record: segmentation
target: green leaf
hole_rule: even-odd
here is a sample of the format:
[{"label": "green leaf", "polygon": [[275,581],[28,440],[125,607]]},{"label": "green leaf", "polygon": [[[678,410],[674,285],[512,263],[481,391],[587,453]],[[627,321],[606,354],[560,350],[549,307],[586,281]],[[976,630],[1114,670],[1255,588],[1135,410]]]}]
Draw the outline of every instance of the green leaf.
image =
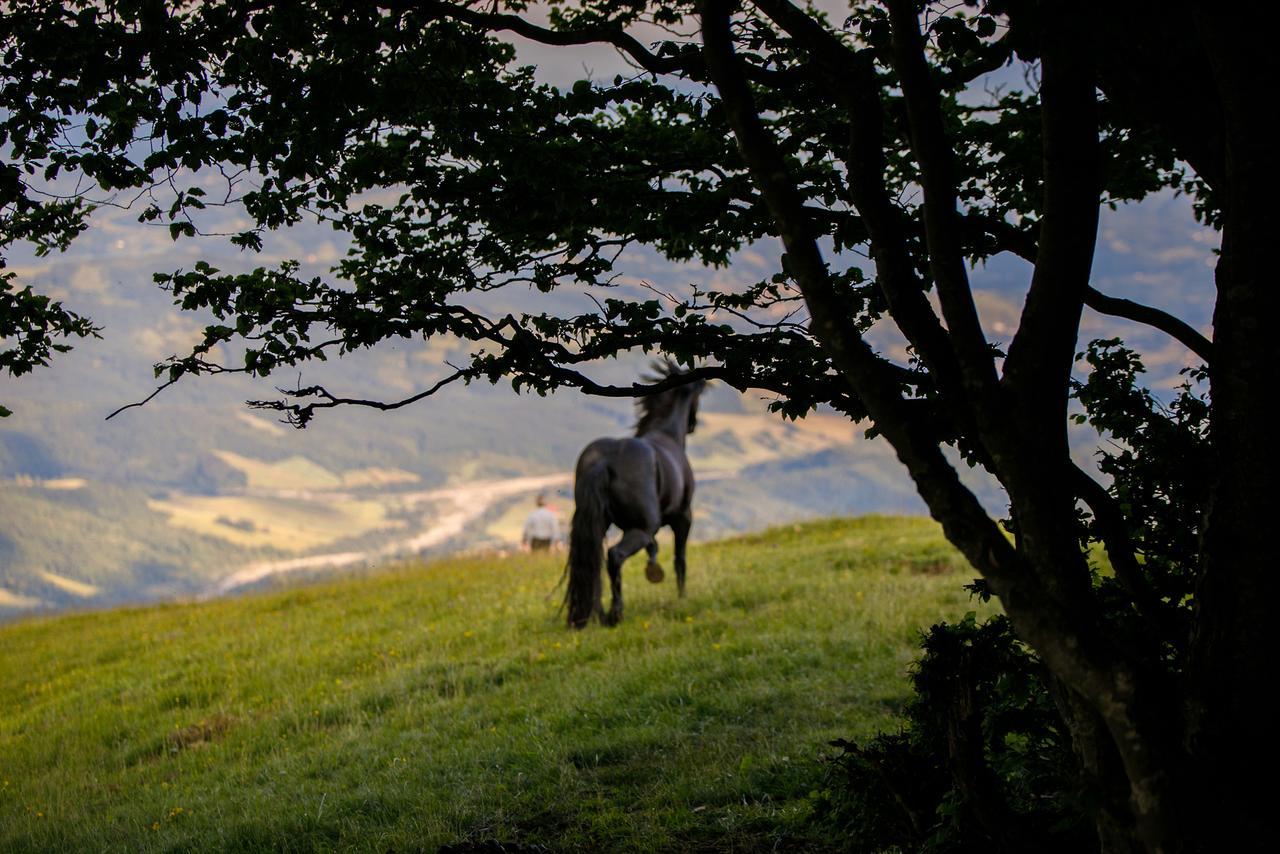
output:
[{"label": "green leaf", "polygon": [[169,232],[172,240],[176,241],[183,236],[194,237],[196,233],[195,225],[188,221],[177,221],[169,224]]}]

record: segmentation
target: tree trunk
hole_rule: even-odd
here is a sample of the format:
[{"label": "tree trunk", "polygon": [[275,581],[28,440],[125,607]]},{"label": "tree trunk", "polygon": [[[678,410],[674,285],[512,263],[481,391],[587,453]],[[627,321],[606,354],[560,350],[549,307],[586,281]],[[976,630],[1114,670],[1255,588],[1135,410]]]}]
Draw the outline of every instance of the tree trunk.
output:
[{"label": "tree trunk", "polygon": [[1265,126],[1271,115],[1277,77],[1273,52],[1243,10],[1235,16],[1203,14],[1201,20],[1225,114],[1227,145],[1222,255],[1216,269],[1217,299],[1214,316],[1215,364],[1211,379],[1213,415],[1211,440],[1216,470],[1204,543],[1204,569],[1197,594],[1197,630],[1189,664],[1186,741],[1201,788],[1194,806],[1205,822],[1201,841],[1237,849],[1267,838],[1273,806],[1272,787],[1252,782],[1260,771],[1258,758],[1272,756],[1275,740],[1274,711],[1260,696],[1274,660],[1273,610],[1278,602],[1272,493],[1280,482],[1274,424],[1267,415],[1280,361],[1280,338],[1272,327],[1280,313],[1280,293],[1275,284],[1275,240],[1280,231],[1280,195],[1274,138]]},{"label": "tree trunk", "polygon": [[1103,854],[1137,854],[1144,849],[1134,832],[1135,823],[1130,804],[1130,787],[1112,737],[1092,706],[1085,699],[1048,673],[1046,681],[1058,710],[1067,724],[1072,737],[1072,748],[1088,786],[1094,793],[1093,820]]}]

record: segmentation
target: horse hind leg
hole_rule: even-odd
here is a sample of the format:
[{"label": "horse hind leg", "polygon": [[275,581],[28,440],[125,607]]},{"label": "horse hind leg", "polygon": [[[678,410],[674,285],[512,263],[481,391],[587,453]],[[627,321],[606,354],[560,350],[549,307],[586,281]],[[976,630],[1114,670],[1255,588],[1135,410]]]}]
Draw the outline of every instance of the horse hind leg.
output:
[{"label": "horse hind leg", "polygon": [[665,572],[661,565],[657,562],[658,546],[656,540],[652,540],[646,547],[648,558],[648,562],[646,566],[645,573],[646,579],[652,583],[656,584],[662,582],[665,577]]},{"label": "horse hind leg", "polygon": [[686,512],[671,521],[671,526],[674,536],[674,560],[678,594],[682,599],[685,595],[686,559],[686,548],[692,524],[692,513]]},{"label": "horse hind leg", "polygon": [[603,620],[606,625],[615,625],[621,621],[623,614],[623,598],[621,580],[621,567],[628,558],[642,549],[656,548],[652,534],[638,528],[633,528],[625,531],[618,543],[608,550],[607,562],[611,588],[611,600],[610,607]]}]

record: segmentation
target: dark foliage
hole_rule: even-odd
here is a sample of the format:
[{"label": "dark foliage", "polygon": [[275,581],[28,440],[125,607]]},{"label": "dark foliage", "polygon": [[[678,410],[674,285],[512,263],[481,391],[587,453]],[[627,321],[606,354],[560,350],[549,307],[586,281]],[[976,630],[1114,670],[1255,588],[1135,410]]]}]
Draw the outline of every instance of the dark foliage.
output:
[{"label": "dark foliage", "polygon": [[947,852],[1014,850],[1033,841],[1039,851],[1083,851],[1096,844],[1082,808],[1077,766],[1071,754],[1070,741],[1048,691],[1042,664],[1016,639],[1006,618],[997,617],[980,624],[971,614],[958,624],[937,624],[923,637],[923,655],[912,675],[914,695],[904,711],[904,730],[859,744],[843,740],[832,742],[841,751],[831,758],[820,815],[854,851],[881,851],[897,847],[904,851]]},{"label": "dark foliage", "polygon": [[[1099,469],[1111,479],[1110,490],[1125,511],[1125,533],[1134,546],[1143,571],[1127,576],[1122,572],[1094,579],[1101,591],[1109,591],[1117,619],[1126,612],[1126,601],[1147,612],[1129,624],[1135,632],[1160,643],[1159,655],[1176,671],[1181,669],[1180,652],[1185,650],[1192,614],[1191,608],[1210,495],[1212,457],[1209,441],[1209,403],[1204,392],[1207,371],[1204,366],[1182,371],[1185,379],[1167,405],[1142,384],[1143,365],[1138,355],[1115,339],[1093,341],[1082,355],[1092,369],[1084,381],[1074,384],[1074,395],[1085,411],[1073,417],[1080,423],[1088,423],[1109,441],[1098,454]],[[1106,542],[1099,519],[1092,518],[1085,533],[1097,542]]]}]

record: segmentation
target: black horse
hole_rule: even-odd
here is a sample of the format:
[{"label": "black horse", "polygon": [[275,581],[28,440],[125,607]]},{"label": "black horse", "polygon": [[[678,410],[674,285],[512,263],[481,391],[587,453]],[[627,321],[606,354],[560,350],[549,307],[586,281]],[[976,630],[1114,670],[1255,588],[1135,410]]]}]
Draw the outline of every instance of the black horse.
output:
[{"label": "black horse", "polygon": [[[575,506],[570,535],[566,599],[569,626],[583,629],[594,615],[608,626],[620,622],[623,612],[621,566],[627,558],[644,548],[649,555],[646,577],[656,584],[665,576],[656,559],[658,548],[654,535],[662,524],[671,527],[675,537],[674,556],[678,594],[684,596],[686,571],[685,550],[692,522],[693,473],[684,450],[686,436],[694,431],[699,397],[707,383],[697,380],[638,400],[639,417],[634,438],[601,438],[590,443],[579,457],[575,472]],[[603,612],[601,567],[604,536],[611,522],[624,531],[621,540],[608,550],[608,569],[611,586],[610,611]],[[672,365],[659,367],[665,377],[681,373]]]}]

